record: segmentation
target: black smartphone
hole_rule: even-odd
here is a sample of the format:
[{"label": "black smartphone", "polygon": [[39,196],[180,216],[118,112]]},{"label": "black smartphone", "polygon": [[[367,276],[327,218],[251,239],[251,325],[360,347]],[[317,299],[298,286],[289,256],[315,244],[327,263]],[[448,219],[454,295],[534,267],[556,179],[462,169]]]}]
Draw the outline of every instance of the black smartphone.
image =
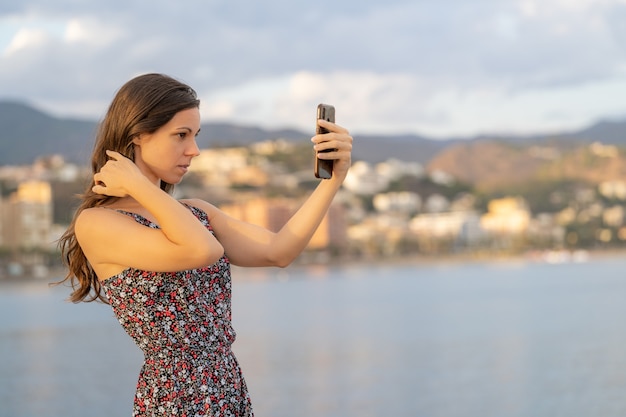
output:
[{"label": "black smartphone", "polygon": [[[316,153],[314,173],[316,178],[329,179],[332,177],[333,165],[334,160],[329,160],[319,159]],[[334,123],[335,121],[335,110],[334,106],[326,104],[319,104],[317,107],[317,119],[322,119]],[[316,134],[321,134],[328,133],[328,130],[317,125],[316,130]],[[334,150],[325,150],[319,152],[330,152]]]}]

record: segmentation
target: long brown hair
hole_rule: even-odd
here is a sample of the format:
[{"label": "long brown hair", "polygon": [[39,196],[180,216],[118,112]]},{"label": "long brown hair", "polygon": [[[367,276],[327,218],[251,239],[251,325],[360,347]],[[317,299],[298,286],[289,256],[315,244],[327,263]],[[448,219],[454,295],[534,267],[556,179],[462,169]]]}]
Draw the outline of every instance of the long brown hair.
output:
[{"label": "long brown hair", "polygon": [[[200,107],[196,92],[186,84],[162,74],[145,74],[132,79],[122,86],[115,96],[106,114],[99,127],[91,160],[93,174],[97,173],[107,162],[106,150],[116,151],[134,161],[134,149],[133,138],[144,133],[153,133],[168,122],[181,110]],[[73,290],[69,298],[73,302],[85,301],[89,302],[97,300],[108,303],[106,297],[102,292],[99,280],[84,254],[75,236],[75,222],[80,213],[87,208],[108,205],[118,198],[94,193],[91,188],[95,185],[92,174],[91,180],[84,193],[80,196],[81,202],[75,213],[71,223],[58,242],[64,264],[68,267],[68,272],[64,279],[56,284],[60,284],[69,281]],[[168,192],[172,191],[173,185],[161,181],[161,188]]]}]

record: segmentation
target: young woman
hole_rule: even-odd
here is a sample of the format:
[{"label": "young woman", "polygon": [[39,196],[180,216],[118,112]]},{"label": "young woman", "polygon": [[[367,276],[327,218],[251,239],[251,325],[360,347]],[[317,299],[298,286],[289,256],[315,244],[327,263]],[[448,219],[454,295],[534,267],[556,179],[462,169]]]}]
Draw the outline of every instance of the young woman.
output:
[{"label": "young woman", "polygon": [[346,175],[351,162],[352,138],[344,128],[322,120],[317,122],[330,132],[312,137],[315,150],[337,149],[327,153],[320,153],[320,158],[335,160],[333,177],[320,183],[307,200],[280,231],[275,233],[230,217],[208,202],[196,199],[177,201],[169,193],[174,185],[180,182],[199,150],[195,140],[200,130],[199,100],[192,88],[170,77],[159,74],[146,74],[128,81],[117,93],[101,123],[92,157],[93,178],[70,226],[60,240],[60,247],[69,271],[64,281],[70,281],[74,289],[70,298],[73,302],[101,300],[110,304],[120,323],[144,353],[145,361],[139,377],[134,404],[134,416],[253,416],[250,398],[238,364],[231,350],[235,335],[231,322],[231,287],[230,264],[249,267],[289,265],[303,250],[321,221]]}]

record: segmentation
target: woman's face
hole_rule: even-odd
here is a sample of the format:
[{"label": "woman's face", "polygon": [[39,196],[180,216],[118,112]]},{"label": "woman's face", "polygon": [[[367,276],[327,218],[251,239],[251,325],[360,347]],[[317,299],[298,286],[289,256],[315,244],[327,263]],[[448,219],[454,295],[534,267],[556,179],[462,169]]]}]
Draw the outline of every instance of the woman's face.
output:
[{"label": "woman's face", "polygon": [[134,140],[135,148],[135,163],[150,180],[157,184],[162,180],[170,184],[178,184],[188,170],[192,159],[200,153],[196,141],[196,137],[200,130],[200,115],[198,107],[179,111],[167,124],[151,134],[143,134]]}]

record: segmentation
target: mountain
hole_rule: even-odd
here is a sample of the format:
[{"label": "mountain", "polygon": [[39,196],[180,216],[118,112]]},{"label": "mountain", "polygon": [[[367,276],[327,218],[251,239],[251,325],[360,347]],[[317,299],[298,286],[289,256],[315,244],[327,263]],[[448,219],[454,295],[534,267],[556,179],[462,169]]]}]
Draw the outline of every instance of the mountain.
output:
[{"label": "mountain", "polygon": [[540,141],[524,143],[492,139],[482,139],[452,144],[429,161],[426,167],[428,171],[442,171],[450,174],[462,182],[484,191],[510,190],[518,186],[563,182],[565,181],[592,184],[598,184],[603,181],[616,180],[626,181],[626,153],[621,141],[616,138],[593,144],[589,142],[600,142],[590,139],[591,135],[579,133],[569,138],[564,137],[558,138],[550,137]]},{"label": "mountain", "polygon": [[603,120],[585,129],[578,132],[572,133],[569,136],[573,138],[583,139],[588,138],[593,138],[606,144],[625,145],[626,143],[626,121],[622,120]]},{"label": "mountain", "polygon": [[[98,121],[54,117],[24,103],[12,101],[0,101],[0,165],[19,164],[29,164],[42,155],[61,154],[69,161],[86,164],[91,154]],[[364,160],[374,163],[393,158],[424,163],[449,144],[447,141],[433,140],[412,135],[383,136],[379,135],[355,135],[354,159]],[[202,132],[198,143],[201,148],[247,145],[259,141],[281,138],[292,141],[307,140],[314,134],[293,129],[267,129],[223,123],[208,123],[202,125]]]},{"label": "mountain", "polygon": [[[609,144],[626,145],[626,120],[620,121],[603,121],[576,132],[567,132],[557,135],[499,136],[481,136],[464,138],[434,139],[416,135],[375,135],[354,133],[353,159],[377,163],[391,158],[428,164],[435,160],[452,162],[441,163],[440,167],[450,165],[467,171],[466,175],[492,175],[488,168],[503,164],[503,149],[488,149],[487,144],[498,143],[497,147],[510,146],[513,150],[516,146],[549,145],[562,150],[586,143],[598,141]],[[69,161],[84,164],[89,161],[98,121],[54,117],[22,102],[10,101],[0,101],[0,165],[19,164],[30,164],[40,156],[52,154],[61,154]],[[292,141],[308,140],[313,133],[290,129],[267,129],[223,123],[208,123],[202,125],[202,133],[198,143],[201,148],[244,145],[265,140],[281,138]],[[522,158],[514,162],[518,174],[528,168]],[[494,159],[490,162],[486,156],[490,155]]]},{"label": "mountain", "polygon": [[15,164],[30,164],[39,156],[51,154],[61,154],[70,160],[79,161],[77,160],[88,161],[93,144],[93,139],[96,123],[88,121],[56,118],[35,109],[25,104],[17,102],[0,102],[0,165]]},{"label": "mountain", "polygon": [[535,173],[546,161],[529,153],[526,147],[517,146],[503,141],[481,139],[453,144],[434,157],[427,165],[427,171],[441,171],[452,175],[463,183],[479,185],[483,188],[489,189],[504,186],[518,182],[524,182],[533,177]]}]

